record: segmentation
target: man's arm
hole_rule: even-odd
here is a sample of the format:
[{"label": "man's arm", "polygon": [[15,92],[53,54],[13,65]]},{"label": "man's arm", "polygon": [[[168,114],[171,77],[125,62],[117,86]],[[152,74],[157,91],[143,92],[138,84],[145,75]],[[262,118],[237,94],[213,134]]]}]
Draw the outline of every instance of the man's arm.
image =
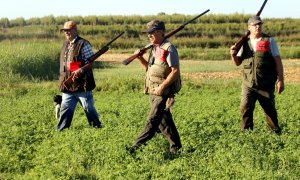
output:
[{"label": "man's arm", "polygon": [[139,56],[137,57],[143,67],[146,69],[148,68],[148,63],[143,56]]},{"label": "man's arm", "polygon": [[232,47],[231,45],[230,52],[232,61],[234,62],[236,66],[239,66],[242,62],[241,58],[238,56],[237,55],[238,52],[235,50],[235,45],[233,45]]},{"label": "man's arm", "polygon": [[[144,53],[140,53],[143,54],[137,57],[143,67],[146,69],[148,68],[148,60],[147,62],[143,56],[144,55],[146,51],[142,52]],[[139,54],[141,51],[140,50],[136,50],[135,53],[135,54]]]},{"label": "man's arm", "polygon": [[273,57],[275,61],[277,73],[278,74],[277,89],[277,93],[279,94],[284,91],[284,73],[282,61],[280,56],[278,47],[276,41],[272,36],[270,39],[270,49]]},{"label": "man's arm", "polygon": [[274,59],[276,64],[276,68],[278,76],[277,87],[277,93],[280,94],[284,91],[284,73],[282,61],[280,56],[274,56]]}]

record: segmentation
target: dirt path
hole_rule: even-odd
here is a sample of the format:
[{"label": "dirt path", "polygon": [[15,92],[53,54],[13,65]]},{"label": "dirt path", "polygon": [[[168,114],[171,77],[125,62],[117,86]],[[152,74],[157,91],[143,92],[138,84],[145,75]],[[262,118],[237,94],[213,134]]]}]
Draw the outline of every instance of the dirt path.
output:
[{"label": "dirt path", "polygon": [[[232,71],[230,72],[205,72],[187,73],[182,73],[184,77],[198,79],[202,79],[200,78],[207,79],[220,79],[218,78],[224,79],[228,79],[237,78],[241,77],[241,72],[239,71]],[[284,71],[285,77],[285,81],[291,83],[295,83],[300,84],[300,68],[285,68],[285,73]]]},{"label": "dirt path", "polygon": [[[206,72],[186,73],[182,73],[185,77],[198,79],[201,78],[212,79],[216,79],[220,78],[225,79],[237,78],[241,77],[241,75],[240,71],[232,71],[230,72]],[[284,70],[285,78],[285,82],[291,83],[295,83],[300,84],[300,67],[286,67]],[[101,56],[99,60],[102,61],[104,61],[112,63],[121,63],[124,59],[125,58],[130,56],[133,54],[111,54],[107,53],[102,56]]]}]

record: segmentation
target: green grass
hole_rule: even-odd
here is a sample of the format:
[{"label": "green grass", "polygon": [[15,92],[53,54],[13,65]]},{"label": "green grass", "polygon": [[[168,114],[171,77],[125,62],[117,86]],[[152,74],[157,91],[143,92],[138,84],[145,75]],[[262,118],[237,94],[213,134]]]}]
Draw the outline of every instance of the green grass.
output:
[{"label": "green grass", "polygon": [[[286,89],[282,95],[277,95],[276,100],[279,118],[279,123],[283,129],[283,133],[279,136],[270,132],[267,128],[262,110],[258,104],[254,114],[255,124],[255,129],[251,132],[239,130],[240,118],[239,110],[241,83],[239,77],[228,79],[192,78],[183,76],[183,88],[176,97],[177,101],[173,110],[173,116],[182,140],[183,148],[181,153],[176,155],[169,155],[167,141],[161,134],[157,134],[142,150],[133,155],[128,155],[124,147],[131,144],[143,128],[149,111],[148,96],[143,94],[144,71],[138,61],[134,61],[126,67],[120,63],[110,64],[106,62],[96,62],[94,71],[97,86],[94,92],[95,106],[104,125],[102,129],[89,128],[83,109],[78,104],[71,128],[60,132],[55,131],[57,121],[54,117],[54,109],[52,99],[53,95],[60,93],[57,86],[58,68],[58,52],[62,44],[51,40],[43,41],[3,41],[0,46],[0,114],[0,179],[241,179],[295,179],[300,176],[299,126],[300,112],[299,95],[300,85],[286,82]],[[214,72],[218,73],[235,71],[239,69],[229,60],[192,61],[181,61],[181,73],[190,74],[202,72]],[[283,60],[284,68],[300,68],[299,60]]]},{"label": "green grass", "polygon": [[30,80],[36,81],[39,80],[52,80],[58,78],[59,62],[59,48],[62,46],[53,40],[44,41],[24,40],[22,41],[7,41],[1,42],[0,49],[0,76],[5,78],[0,80],[1,84],[6,84],[10,82],[14,82],[19,79]]},{"label": "green grass", "polygon": [[[276,96],[277,106],[280,124],[283,128],[283,133],[279,136],[270,132],[267,128],[262,111],[258,104],[254,114],[255,126],[253,132],[243,131],[239,129],[240,121],[239,109],[240,97],[240,79],[236,78],[228,80],[219,79],[213,80],[206,79],[201,80],[185,79],[182,90],[176,98],[177,101],[173,110],[173,116],[182,140],[183,148],[181,154],[171,156],[168,152],[168,142],[161,134],[157,134],[142,150],[133,155],[126,154],[125,146],[132,143],[144,126],[149,108],[148,97],[142,93],[144,72],[138,63],[135,61],[127,66],[119,64],[102,64],[94,70],[97,87],[94,92],[95,104],[97,110],[104,125],[102,129],[89,128],[83,109],[78,105],[70,128],[61,132],[55,132],[57,121],[54,117],[54,108],[52,102],[52,96],[59,93],[56,81],[33,81],[28,79],[11,82],[9,87],[1,87],[0,100],[0,179],[210,179],[295,179],[300,176],[299,123],[300,115],[299,111],[300,107],[298,93],[300,89],[299,84],[288,84],[284,93]],[[207,61],[203,62],[187,61],[181,61],[182,72],[224,72],[237,70],[230,61]],[[289,67],[298,67],[298,61],[289,61],[285,64]]]}]

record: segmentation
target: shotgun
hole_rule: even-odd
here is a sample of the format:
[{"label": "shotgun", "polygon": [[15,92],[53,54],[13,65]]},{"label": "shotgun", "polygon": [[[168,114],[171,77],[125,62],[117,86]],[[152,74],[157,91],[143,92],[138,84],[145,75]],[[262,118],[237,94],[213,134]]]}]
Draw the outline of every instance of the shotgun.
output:
[{"label": "shotgun", "polygon": [[[238,41],[235,45],[236,46],[232,49],[236,50],[236,53],[232,55],[236,55],[242,46],[243,44],[247,39],[250,34],[250,31],[249,30],[245,32],[245,33]],[[257,13],[256,16],[260,16],[260,15],[264,8],[268,0],[265,0],[260,9]]]},{"label": "shotgun", "polygon": [[[88,61],[89,63],[80,68],[85,72],[87,70],[91,69],[94,61],[103,54],[107,52],[109,49],[109,45],[119,38],[121,36],[125,33],[123,32],[122,32],[103,47],[89,58],[88,57]],[[80,85],[76,82],[77,76],[76,78],[73,72],[63,83],[62,85],[68,90],[70,91],[74,91],[78,90],[79,86]]]},{"label": "shotgun", "polygon": [[[186,22],[176,29],[175,29],[167,34],[166,35],[164,38],[164,40],[172,36],[181,30],[188,24],[205,14],[210,11],[209,9],[204,12],[198,15],[192,19]],[[151,43],[149,44],[144,47],[140,49],[139,53],[135,54],[134,54],[128,58],[126,59],[122,62],[124,65],[128,65],[130,63],[136,58],[139,56],[143,55],[148,49],[152,48],[153,45]]]}]

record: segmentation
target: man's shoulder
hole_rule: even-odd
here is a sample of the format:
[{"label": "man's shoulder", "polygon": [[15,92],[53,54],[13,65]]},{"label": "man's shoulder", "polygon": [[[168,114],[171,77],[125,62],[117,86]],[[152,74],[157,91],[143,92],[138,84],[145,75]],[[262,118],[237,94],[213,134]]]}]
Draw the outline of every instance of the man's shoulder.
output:
[{"label": "man's shoulder", "polygon": [[272,38],[272,36],[268,34],[263,33],[262,36],[262,38],[268,39]]},{"label": "man's shoulder", "polygon": [[272,37],[270,35],[266,33],[262,33],[262,36],[265,37]]},{"label": "man's shoulder", "polygon": [[90,46],[90,42],[87,40],[79,36],[77,38],[77,43],[79,43],[85,45],[89,44]]},{"label": "man's shoulder", "polygon": [[168,50],[170,48],[168,47],[174,46],[171,42],[166,39],[160,46],[162,49]]}]

